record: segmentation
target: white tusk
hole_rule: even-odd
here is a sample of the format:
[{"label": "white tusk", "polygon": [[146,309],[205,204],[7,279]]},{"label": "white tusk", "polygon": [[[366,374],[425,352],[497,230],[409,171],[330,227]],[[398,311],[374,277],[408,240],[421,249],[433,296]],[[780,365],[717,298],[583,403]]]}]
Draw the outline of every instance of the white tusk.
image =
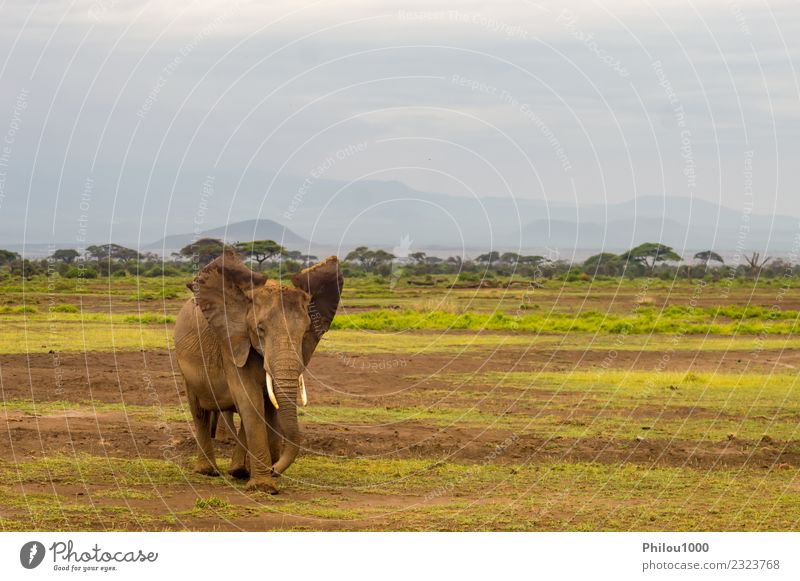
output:
[{"label": "white tusk", "polygon": [[300,374],[299,378],[300,396],[300,401],[302,406],[306,406],[308,403],[308,399],[304,379],[303,374]]},{"label": "white tusk", "polygon": [[271,402],[277,410],[279,407],[274,391],[273,381],[271,376],[268,372],[266,375],[267,387],[268,395]]}]

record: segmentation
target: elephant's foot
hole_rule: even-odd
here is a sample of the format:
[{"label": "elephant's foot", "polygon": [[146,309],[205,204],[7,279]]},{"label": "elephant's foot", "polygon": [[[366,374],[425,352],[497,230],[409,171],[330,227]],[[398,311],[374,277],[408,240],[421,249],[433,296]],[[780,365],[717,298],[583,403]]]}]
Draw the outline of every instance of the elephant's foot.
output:
[{"label": "elephant's foot", "polygon": [[194,472],[202,475],[211,476],[219,476],[219,470],[215,466],[211,465],[207,462],[202,462],[198,461],[193,470]]},{"label": "elephant's foot", "polygon": [[278,494],[278,489],[272,477],[269,476],[263,477],[264,476],[256,478],[250,478],[245,488],[248,492],[264,492],[270,494]]},{"label": "elephant's foot", "polygon": [[232,467],[227,471],[230,476],[237,479],[248,479],[250,476],[249,470],[244,466],[238,466],[236,467]]}]

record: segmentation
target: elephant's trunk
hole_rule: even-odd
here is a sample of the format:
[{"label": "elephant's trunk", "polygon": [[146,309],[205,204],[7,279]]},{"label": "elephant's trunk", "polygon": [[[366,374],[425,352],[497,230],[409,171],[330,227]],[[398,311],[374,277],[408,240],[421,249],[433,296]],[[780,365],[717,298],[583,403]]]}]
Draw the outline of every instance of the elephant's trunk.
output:
[{"label": "elephant's trunk", "polygon": [[274,391],[278,403],[277,418],[284,441],[283,449],[280,456],[273,466],[274,473],[278,475],[287,469],[295,460],[299,451],[301,434],[299,428],[297,414],[297,401],[299,384],[300,370],[296,357],[291,358],[279,359],[273,363],[274,376],[275,382]]}]

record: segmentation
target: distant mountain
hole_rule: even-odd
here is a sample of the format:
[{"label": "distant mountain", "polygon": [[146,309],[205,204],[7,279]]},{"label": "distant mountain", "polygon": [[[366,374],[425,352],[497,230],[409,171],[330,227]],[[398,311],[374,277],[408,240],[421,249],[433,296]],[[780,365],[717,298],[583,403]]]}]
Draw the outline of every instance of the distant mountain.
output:
[{"label": "distant mountain", "polygon": [[702,199],[676,196],[642,196],[620,203],[571,205],[538,199],[491,196],[470,197],[420,191],[396,181],[364,181],[352,183],[319,179],[308,192],[288,181],[265,196],[264,215],[290,225],[293,231],[317,244],[349,249],[361,243],[393,250],[407,237],[412,241],[411,250],[464,251],[470,254],[490,248],[540,253],[547,249],[557,249],[562,256],[571,256],[575,250],[623,250],[644,242],[660,242],[685,251],[712,249],[727,255],[737,251],[761,251],[779,255],[792,249],[800,224],[796,217],[753,213],[751,208],[733,209],[719,203]]},{"label": "distant mountain", "polygon": [[[196,206],[196,183],[202,183],[203,175],[185,175],[169,210],[160,207],[161,197],[149,197],[147,208],[116,212],[114,224],[108,225],[100,207],[93,206],[92,228],[86,238],[93,244],[114,242],[135,248],[169,254],[199,236],[223,238],[229,242],[271,238],[289,247],[321,256],[334,253],[341,255],[362,244],[396,253],[423,251],[441,256],[456,254],[475,256],[490,249],[518,251],[527,254],[554,254],[569,259],[603,250],[618,252],[644,242],[661,242],[688,256],[699,250],[713,249],[727,258],[736,252],[747,253],[757,251],[775,256],[786,255],[793,249],[800,225],[796,217],[758,213],[746,206],[743,199],[730,197],[727,203],[740,206],[736,209],[705,199],[671,196],[644,196],[618,203],[569,204],[553,202],[557,195],[537,198],[486,193],[460,196],[418,190],[398,181],[369,180],[349,182],[321,178],[316,180],[284,175],[277,177],[256,170],[243,177],[239,171],[221,169],[215,179],[214,196],[208,200],[207,221],[219,217],[218,227],[192,234],[194,215],[185,209]],[[48,255],[52,246],[63,248],[78,246],[76,242],[48,245],[47,240],[75,240],[75,221],[60,215],[53,232],[48,224],[31,223],[24,250],[27,256]],[[15,221],[0,213],[0,235],[7,236],[3,248],[22,251],[21,236],[14,233]],[[160,237],[166,232],[167,237],[149,244],[140,243]]]},{"label": "distant mountain", "polygon": [[[590,205],[570,209],[560,208],[552,213],[561,219],[533,221],[522,229],[522,247],[546,246],[570,249],[606,249],[611,251],[626,249],[644,242],[660,242],[681,250],[699,250],[712,249],[728,255],[735,251],[744,252],[768,250],[774,253],[786,252],[794,246],[800,223],[794,217],[760,215],[747,212],[738,212],[727,207],[703,200],[680,197],[642,197],[621,203],[605,205]],[[568,212],[574,212],[571,220],[567,219]]]},{"label": "distant mountain", "polygon": [[171,235],[161,240],[142,247],[143,250],[149,250],[159,252],[163,250],[165,254],[178,250],[195,240],[201,238],[217,238],[229,243],[238,242],[245,242],[255,240],[273,240],[285,246],[290,246],[294,249],[299,249],[308,245],[308,241],[297,235],[293,231],[278,223],[271,220],[261,219],[263,220],[249,220],[233,223],[226,226],[205,230],[199,233],[181,234]]},{"label": "distant mountain", "polygon": [[531,223],[524,227],[522,235],[523,245],[529,247],[575,248],[582,249],[596,248],[601,249],[627,249],[644,242],[668,238],[675,241],[671,244],[680,246],[681,238],[685,233],[686,227],[675,221],[650,218],[641,218],[635,221],[629,220],[615,220],[604,224],[595,222],[575,222],[554,220],[550,221],[541,220]]}]

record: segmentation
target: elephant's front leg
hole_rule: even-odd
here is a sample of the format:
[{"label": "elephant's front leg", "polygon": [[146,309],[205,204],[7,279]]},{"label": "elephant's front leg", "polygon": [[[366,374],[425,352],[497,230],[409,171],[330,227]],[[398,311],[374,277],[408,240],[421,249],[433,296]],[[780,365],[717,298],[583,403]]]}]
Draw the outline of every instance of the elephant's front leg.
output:
[{"label": "elephant's front leg", "polygon": [[237,408],[246,437],[246,452],[250,465],[250,478],[246,486],[247,490],[257,490],[273,494],[277,493],[277,488],[271,472],[271,463],[265,416],[263,387],[257,383],[243,376],[244,370],[234,368],[226,373],[226,377]]}]

